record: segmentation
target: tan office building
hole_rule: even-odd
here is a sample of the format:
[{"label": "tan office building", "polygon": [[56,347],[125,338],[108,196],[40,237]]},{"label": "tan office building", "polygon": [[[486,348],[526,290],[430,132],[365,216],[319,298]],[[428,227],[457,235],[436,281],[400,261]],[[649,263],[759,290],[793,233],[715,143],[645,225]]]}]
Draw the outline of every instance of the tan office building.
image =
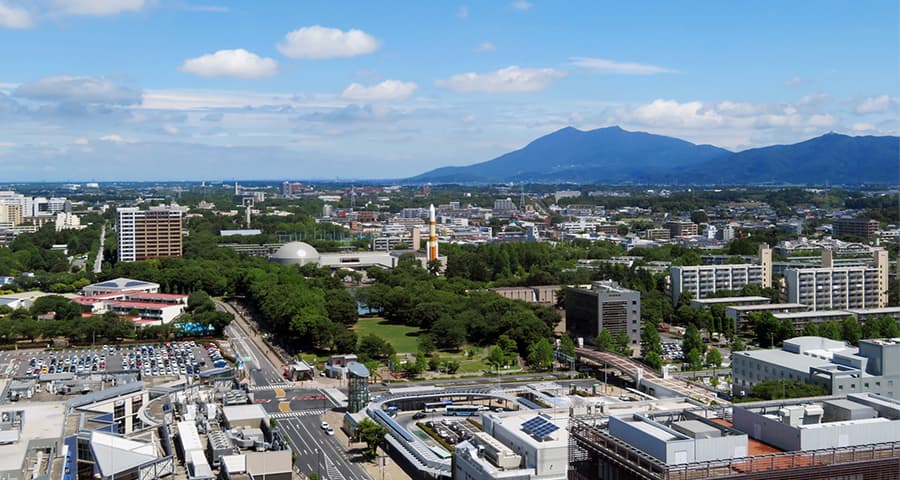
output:
[{"label": "tan office building", "polygon": [[182,257],[182,212],[164,207],[152,207],[147,210],[141,210],[137,208],[121,208],[117,209],[118,219],[117,223],[118,239],[118,257],[121,262],[139,261],[153,258]]}]

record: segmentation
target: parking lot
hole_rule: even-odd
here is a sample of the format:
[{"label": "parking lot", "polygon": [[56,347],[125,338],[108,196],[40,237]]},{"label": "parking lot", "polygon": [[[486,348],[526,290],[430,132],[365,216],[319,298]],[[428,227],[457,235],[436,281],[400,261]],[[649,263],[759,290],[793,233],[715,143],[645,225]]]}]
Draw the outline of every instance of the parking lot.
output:
[{"label": "parking lot", "polygon": [[100,373],[139,372],[144,377],[180,376],[197,377],[199,372],[225,363],[218,348],[213,344],[199,345],[192,341],[176,341],[163,343],[124,345],[103,345],[88,349],[78,349],[32,352],[26,357],[20,357],[19,366],[16,372],[16,376],[68,373],[75,375],[87,375]]},{"label": "parking lot", "polygon": [[684,357],[682,346],[680,343],[670,342],[662,342],[663,352],[663,360],[668,361],[682,361]]}]

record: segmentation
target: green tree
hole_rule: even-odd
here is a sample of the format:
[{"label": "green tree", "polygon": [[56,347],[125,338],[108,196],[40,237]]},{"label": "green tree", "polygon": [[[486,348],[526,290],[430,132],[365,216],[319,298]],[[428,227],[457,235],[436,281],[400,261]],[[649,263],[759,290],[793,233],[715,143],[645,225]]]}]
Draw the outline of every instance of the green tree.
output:
[{"label": "green tree", "polygon": [[807,322],[804,326],[802,333],[803,336],[819,336],[819,328],[815,323],[811,322]]},{"label": "green tree", "polygon": [[711,348],[709,352],[706,355],[706,364],[715,368],[720,368],[723,360],[721,353],[717,348]]},{"label": "green tree", "polygon": [[382,444],[387,433],[386,429],[369,418],[365,418],[356,425],[356,435],[358,439],[366,444],[366,448],[364,452],[365,457],[371,460],[375,458],[377,453],[377,448]]},{"label": "green tree", "polygon": [[900,337],[900,325],[898,325],[898,321],[891,317],[887,316],[869,318],[862,326],[862,334],[861,338],[867,339],[880,338],[893,338]]},{"label": "green tree", "polygon": [[685,352],[689,352],[692,350],[696,350],[702,357],[702,352],[705,352],[705,346],[700,335],[699,331],[695,325],[691,324],[686,328],[682,343],[682,350]]},{"label": "green tree", "polygon": [[518,347],[516,341],[512,339],[507,335],[504,334],[499,336],[497,340],[497,344],[501,349],[501,350],[506,357],[511,358],[516,356],[518,351]]},{"label": "green tree", "polygon": [[689,369],[696,370],[702,367],[703,363],[703,357],[700,351],[694,348],[689,350],[687,354],[686,359]]},{"label": "green tree", "polygon": [[645,363],[655,370],[659,371],[662,367],[663,363],[663,359],[659,352],[653,351],[649,351],[644,357]]},{"label": "green tree", "polygon": [[560,344],[559,348],[560,352],[564,354],[574,358],[576,355],[576,348],[575,343],[571,336],[567,333],[563,333],[560,339]]},{"label": "green tree", "polygon": [[466,337],[466,332],[465,325],[449,316],[444,316],[433,325],[430,332],[434,339],[437,346],[442,349],[449,350],[457,350],[464,344]]},{"label": "green tree", "polygon": [[793,380],[768,380],[758,383],[752,387],[748,397],[740,400],[742,401],[765,400],[772,400],[788,398],[800,398],[826,395],[827,393],[823,387],[816,385],[803,383]]},{"label": "green tree", "polygon": [[553,359],[554,350],[550,342],[546,337],[529,346],[527,359],[532,368],[543,369],[547,369],[551,367]]},{"label": "green tree", "polygon": [[849,316],[843,320],[840,325],[841,333],[841,339],[853,345],[857,345],[862,335],[862,329],[857,319],[853,316]]},{"label": "green tree", "polygon": [[390,344],[380,337],[374,334],[369,334],[362,337],[359,341],[357,352],[361,360],[364,362],[371,359],[380,359],[385,358],[394,353],[393,348]]},{"label": "green tree", "polygon": [[613,351],[615,347],[615,339],[611,333],[606,329],[601,329],[599,334],[595,340],[595,345],[599,350],[604,351]]},{"label": "green tree", "polygon": [[489,365],[490,365],[499,372],[500,368],[507,364],[507,357],[502,348],[498,345],[491,348],[486,359]]},{"label": "green tree", "polygon": [[819,331],[819,336],[835,340],[841,340],[841,326],[834,320],[826,322],[821,323],[818,327]]}]

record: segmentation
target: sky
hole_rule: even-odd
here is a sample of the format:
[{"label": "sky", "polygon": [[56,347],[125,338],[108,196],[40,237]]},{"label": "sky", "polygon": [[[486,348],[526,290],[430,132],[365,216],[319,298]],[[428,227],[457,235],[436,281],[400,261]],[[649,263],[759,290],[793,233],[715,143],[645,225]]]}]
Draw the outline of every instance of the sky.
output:
[{"label": "sky", "polygon": [[56,181],[406,178],[440,166],[474,164],[522,147],[534,139],[569,125],[584,130],[614,125],[737,150],[800,141],[832,131],[853,135],[896,135],[900,129],[900,3],[895,0],[851,1],[762,0],[750,2],[694,1],[422,1],[0,0],[0,181]]}]

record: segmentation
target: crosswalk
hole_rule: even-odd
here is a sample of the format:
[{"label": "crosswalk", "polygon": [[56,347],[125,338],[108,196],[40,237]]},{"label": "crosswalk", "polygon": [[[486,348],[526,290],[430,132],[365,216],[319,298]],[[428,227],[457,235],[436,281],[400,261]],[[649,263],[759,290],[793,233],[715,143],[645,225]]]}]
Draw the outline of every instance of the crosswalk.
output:
[{"label": "crosswalk", "polygon": [[290,388],[291,385],[284,383],[277,383],[279,384],[262,385],[258,385],[249,387],[250,392],[263,391],[273,391],[277,389],[281,389]]},{"label": "crosswalk", "polygon": [[325,457],[325,462],[327,478],[333,480],[346,480],[344,476],[340,470],[336,466],[328,456]]},{"label": "crosswalk", "polygon": [[288,412],[278,412],[269,414],[270,418],[280,419],[309,416],[317,416],[322,415],[325,411],[325,409],[320,408],[316,409],[307,409]]}]

